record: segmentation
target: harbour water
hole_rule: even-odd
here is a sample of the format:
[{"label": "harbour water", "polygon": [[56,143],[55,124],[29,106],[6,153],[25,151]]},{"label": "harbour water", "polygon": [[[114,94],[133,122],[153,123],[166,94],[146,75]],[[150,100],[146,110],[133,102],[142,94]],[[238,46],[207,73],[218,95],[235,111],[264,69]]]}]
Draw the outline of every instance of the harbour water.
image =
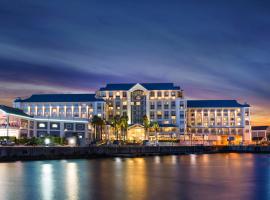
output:
[{"label": "harbour water", "polygon": [[145,157],[137,158],[114,158],[66,160],[33,161],[0,163],[0,199],[7,200],[20,199],[27,200],[31,199],[36,200],[65,199],[69,200],[84,199],[129,199],[133,200],[154,199],[216,199],[220,200],[235,199],[239,200],[260,199],[270,199],[270,155],[266,154],[249,154],[225,153],[223,154],[213,154]]}]

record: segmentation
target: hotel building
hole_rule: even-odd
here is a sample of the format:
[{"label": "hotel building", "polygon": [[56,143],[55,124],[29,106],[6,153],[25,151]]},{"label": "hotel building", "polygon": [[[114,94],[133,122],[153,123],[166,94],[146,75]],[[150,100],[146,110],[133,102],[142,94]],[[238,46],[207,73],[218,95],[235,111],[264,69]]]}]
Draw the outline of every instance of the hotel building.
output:
[{"label": "hotel building", "polygon": [[24,113],[22,110],[2,105],[0,105],[0,136],[3,137],[14,137],[18,138],[21,137],[32,137],[34,134],[34,119],[30,116]]},{"label": "hotel building", "polygon": [[91,131],[91,127],[89,123],[94,115],[104,118],[104,101],[101,99],[97,99],[94,94],[35,94],[30,97],[25,99],[18,98],[14,102],[14,107],[17,108],[22,109],[25,113],[34,117],[35,125],[35,137],[43,136],[47,135],[63,137],[68,137],[77,134],[81,138],[89,138],[89,131]]},{"label": "hotel building", "polygon": [[242,143],[248,143],[251,139],[250,109],[250,106],[247,104],[240,104],[234,100],[187,100],[187,133],[191,134],[193,142],[206,140],[206,141],[212,144],[228,144],[229,142],[237,144]]},{"label": "hotel building", "polygon": [[252,140],[259,142],[260,141],[267,141],[270,139],[268,139],[270,135],[270,126],[252,126]]},{"label": "hotel building", "polygon": [[171,137],[171,133],[175,137],[185,133],[185,114],[186,102],[183,98],[183,90],[178,86],[176,86],[172,83],[130,83],[128,84],[108,84],[96,92],[97,97],[103,99],[106,103],[105,118],[108,122],[115,116],[127,116],[128,118],[129,129],[127,138],[132,140],[132,138],[136,140],[144,138],[145,132],[144,128],[141,126],[143,123],[143,117],[146,115],[150,122],[158,122],[160,128],[159,133],[160,137]]},{"label": "hotel building", "polygon": [[154,139],[156,131],[151,127],[147,131],[143,125],[143,119],[146,115],[150,123],[156,122],[159,124],[158,133],[158,139],[162,140],[171,139],[182,139],[193,143],[206,142],[210,144],[247,143],[251,140],[250,113],[250,109],[248,104],[240,104],[234,100],[185,100],[182,88],[171,83],[127,83],[123,84],[109,84],[97,90],[95,94],[48,94],[32,95],[31,97],[24,99],[17,98],[14,102],[14,107],[22,109],[25,113],[34,117],[35,124],[34,135],[39,136],[46,134],[60,136],[64,136],[76,133],[84,136],[81,137],[87,138],[93,133],[93,129],[91,125],[91,120],[95,115],[107,121],[107,125],[104,129],[107,135],[104,138],[116,139],[113,128],[109,125],[112,119],[116,116],[127,116],[128,120],[127,140],[131,140],[136,141],[145,139],[146,131],[148,132],[150,139]]}]

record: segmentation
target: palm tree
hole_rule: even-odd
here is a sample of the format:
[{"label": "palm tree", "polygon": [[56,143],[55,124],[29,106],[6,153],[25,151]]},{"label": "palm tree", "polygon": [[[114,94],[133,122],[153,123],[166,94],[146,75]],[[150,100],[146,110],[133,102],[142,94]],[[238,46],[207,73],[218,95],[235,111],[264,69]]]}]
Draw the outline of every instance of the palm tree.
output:
[{"label": "palm tree", "polygon": [[120,117],[118,116],[114,116],[111,121],[111,126],[113,127],[115,136],[116,136],[116,140],[118,140],[118,136],[120,136],[118,134],[120,126]]},{"label": "palm tree", "polygon": [[124,115],[120,117],[120,124],[121,130],[121,134],[123,134],[124,138],[124,142],[126,140],[128,125],[128,116]]},{"label": "palm tree", "polygon": [[152,127],[155,131],[155,142],[157,146],[158,137],[157,139],[157,131],[159,130],[159,126],[158,122],[153,122]]},{"label": "palm tree", "polygon": [[150,127],[150,122],[146,114],[145,116],[144,114],[143,119],[143,123],[145,131],[145,140],[148,140],[149,138],[149,133],[148,135],[149,132],[148,131]]},{"label": "palm tree", "polygon": [[94,136],[90,138],[93,138],[95,142],[97,138],[97,129],[99,122],[99,117],[96,115],[94,115],[91,121],[91,123],[94,128]]},{"label": "palm tree", "polygon": [[106,124],[104,119],[103,119],[99,117],[98,124],[99,129],[100,131],[99,140],[102,140],[102,136],[105,124]]}]

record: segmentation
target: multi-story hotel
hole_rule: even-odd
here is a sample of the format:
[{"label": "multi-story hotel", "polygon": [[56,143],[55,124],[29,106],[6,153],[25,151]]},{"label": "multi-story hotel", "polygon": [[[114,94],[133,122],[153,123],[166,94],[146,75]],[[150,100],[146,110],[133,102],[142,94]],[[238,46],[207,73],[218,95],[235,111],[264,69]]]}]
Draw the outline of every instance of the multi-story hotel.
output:
[{"label": "multi-story hotel", "polygon": [[[143,117],[146,115],[150,122],[158,122],[160,127],[159,136],[169,136],[172,131],[174,136],[181,134],[184,134],[185,126],[185,114],[186,102],[183,98],[183,90],[178,86],[176,86],[172,83],[133,83],[128,84],[108,84],[97,92],[97,97],[105,99],[106,107],[105,118],[109,121],[115,116],[120,116],[124,115],[128,117],[129,128],[129,132],[128,138],[136,138],[134,139],[144,138],[145,132],[144,128],[140,126],[143,124]],[[175,132],[175,128],[179,129]]]},{"label": "multi-story hotel", "polygon": [[198,141],[202,141],[206,140],[210,143],[219,144],[227,144],[228,142],[237,143],[247,142],[251,140],[250,108],[249,104],[240,104],[234,100],[187,100],[187,133],[191,134],[194,142]]},{"label": "multi-story hotel", "polygon": [[[157,130],[150,127],[147,131],[143,125],[143,118],[147,117],[151,123],[158,122],[158,139],[162,140],[171,139],[180,139],[189,140],[195,143],[200,140],[207,141],[213,144],[225,144],[231,141],[235,143],[247,142],[251,140],[250,113],[248,104],[240,104],[234,100],[188,100],[184,99],[183,90],[172,83],[128,83],[126,84],[108,84],[104,87],[100,88],[95,94],[48,94],[34,95],[25,99],[16,99],[14,102],[14,107],[19,108],[29,115],[34,117],[35,124],[34,133],[35,136],[40,136],[46,133],[62,137],[74,133],[82,135],[87,139],[93,130],[91,124],[91,120],[95,115],[105,120],[110,124],[111,120],[116,116],[127,116],[128,121],[127,140],[145,140],[146,130],[150,139],[155,139]],[[107,126],[104,130],[108,132],[106,138],[116,139],[112,126]],[[57,127],[57,131],[53,129]],[[56,125],[52,124],[59,123]]]},{"label": "multi-story hotel", "polygon": [[89,138],[89,132],[91,129],[89,123],[94,115],[96,115],[100,117],[104,117],[104,101],[101,99],[97,99],[94,94],[35,94],[28,98],[24,99],[19,98],[14,101],[14,107],[22,109],[26,113],[34,117],[35,125],[35,136],[43,136],[48,135],[64,137],[71,136],[75,133],[81,138]]}]

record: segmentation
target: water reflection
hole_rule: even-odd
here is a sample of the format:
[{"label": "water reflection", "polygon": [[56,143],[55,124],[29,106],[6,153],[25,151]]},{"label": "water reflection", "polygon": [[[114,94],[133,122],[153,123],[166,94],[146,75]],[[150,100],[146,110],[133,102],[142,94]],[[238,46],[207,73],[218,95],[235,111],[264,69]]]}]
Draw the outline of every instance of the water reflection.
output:
[{"label": "water reflection", "polygon": [[68,200],[74,200],[78,199],[78,187],[79,183],[78,178],[78,165],[74,162],[72,163],[67,163],[66,166],[66,189]]},{"label": "water reflection", "polygon": [[270,183],[269,179],[270,175],[270,158],[268,155],[240,154],[208,154],[203,155],[192,155],[136,158],[116,158],[84,160],[50,161],[17,162],[15,163],[0,163],[0,199],[41,199],[45,200],[50,199],[66,199],[70,200],[83,199],[165,199],[216,199],[220,200],[235,199],[243,200],[256,199],[269,199],[270,195]]},{"label": "water reflection", "polygon": [[53,199],[53,186],[54,188],[53,181],[54,180],[53,173],[53,168],[52,164],[42,164],[41,167],[41,175],[40,173],[41,179],[41,187],[40,191],[42,191],[42,199],[45,200],[49,200]]}]

